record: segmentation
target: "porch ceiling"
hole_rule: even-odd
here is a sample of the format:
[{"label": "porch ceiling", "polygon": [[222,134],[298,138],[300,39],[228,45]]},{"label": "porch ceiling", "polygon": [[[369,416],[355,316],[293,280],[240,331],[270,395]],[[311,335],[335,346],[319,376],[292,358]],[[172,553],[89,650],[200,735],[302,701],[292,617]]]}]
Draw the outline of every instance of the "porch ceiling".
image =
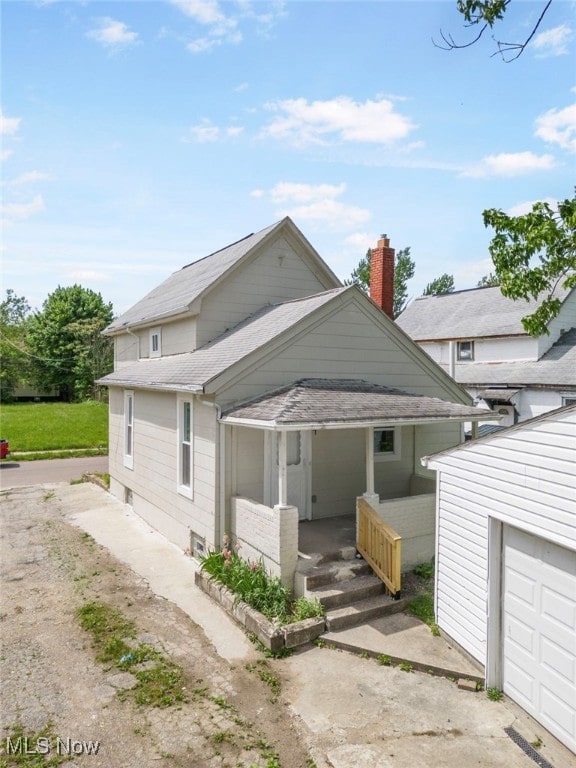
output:
[{"label": "porch ceiling", "polygon": [[360,380],[334,379],[304,379],[266,393],[245,403],[232,407],[222,413],[222,422],[271,429],[335,428],[376,425],[415,424],[443,421],[472,421],[485,420],[488,414],[487,410],[426,396],[412,394]]}]

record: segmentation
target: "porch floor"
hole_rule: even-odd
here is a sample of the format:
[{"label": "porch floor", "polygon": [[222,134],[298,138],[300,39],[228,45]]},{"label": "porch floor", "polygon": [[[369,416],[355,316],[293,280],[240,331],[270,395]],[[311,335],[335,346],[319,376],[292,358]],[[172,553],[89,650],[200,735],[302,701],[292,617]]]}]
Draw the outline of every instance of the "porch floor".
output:
[{"label": "porch floor", "polygon": [[335,553],[346,547],[356,547],[356,514],[343,516],[332,517],[300,522],[298,530],[298,551],[305,555],[318,554],[328,554]]}]

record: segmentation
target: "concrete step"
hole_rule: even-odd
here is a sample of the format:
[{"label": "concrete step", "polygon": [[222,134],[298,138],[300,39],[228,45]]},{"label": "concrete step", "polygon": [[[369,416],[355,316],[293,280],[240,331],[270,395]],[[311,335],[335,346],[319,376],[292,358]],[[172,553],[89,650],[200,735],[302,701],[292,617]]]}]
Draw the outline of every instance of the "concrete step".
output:
[{"label": "concrete step", "polygon": [[301,571],[301,575],[304,580],[305,590],[306,595],[309,591],[334,583],[348,581],[356,576],[372,574],[372,570],[366,561],[362,559],[355,559],[351,560],[337,560],[319,563]]},{"label": "concrete step", "polygon": [[405,608],[405,600],[396,601],[384,593],[377,596],[356,602],[347,606],[341,607],[328,611],[326,615],[326,626],[328,631],[333,631],[350,627],[365,623],[375,618],[401,611]]},{"label": "concrete step", "polygon": [[381,580],[377,577],[373,575],[358,575],[354,578],[342,581],[336,581],[328,584],[308,591],[308,597],[318,599],[326,610],[350,604],[376,596],[384,592],[384,586]]}]

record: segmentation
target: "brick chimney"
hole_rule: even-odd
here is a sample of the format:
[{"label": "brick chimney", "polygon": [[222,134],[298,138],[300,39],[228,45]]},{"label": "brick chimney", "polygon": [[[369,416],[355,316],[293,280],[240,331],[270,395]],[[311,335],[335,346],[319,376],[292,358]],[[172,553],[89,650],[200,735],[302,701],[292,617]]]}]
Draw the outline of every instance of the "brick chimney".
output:
[{"label": "brick chimney", "polygon": [[370,298],[393,320],[394,280],[394,268],[395,250],[389,246],[390,241],[386,234],[383,234],[378,241],[377,247],[370,250]]}]

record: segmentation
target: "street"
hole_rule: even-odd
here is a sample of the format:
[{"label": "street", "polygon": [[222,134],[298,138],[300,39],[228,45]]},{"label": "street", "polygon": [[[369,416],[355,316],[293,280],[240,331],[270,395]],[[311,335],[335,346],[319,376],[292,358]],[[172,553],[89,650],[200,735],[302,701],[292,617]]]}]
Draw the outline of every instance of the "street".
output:
[{"label": "street", "polygon": [[49,483],[65,482],[80,479],[83,474],[89,472],[108,473],[108,456],[98,456],[96,457],[88,457],[15,462],[9,459],[0,463],[0,489],[5,490],[9,488]]}]

